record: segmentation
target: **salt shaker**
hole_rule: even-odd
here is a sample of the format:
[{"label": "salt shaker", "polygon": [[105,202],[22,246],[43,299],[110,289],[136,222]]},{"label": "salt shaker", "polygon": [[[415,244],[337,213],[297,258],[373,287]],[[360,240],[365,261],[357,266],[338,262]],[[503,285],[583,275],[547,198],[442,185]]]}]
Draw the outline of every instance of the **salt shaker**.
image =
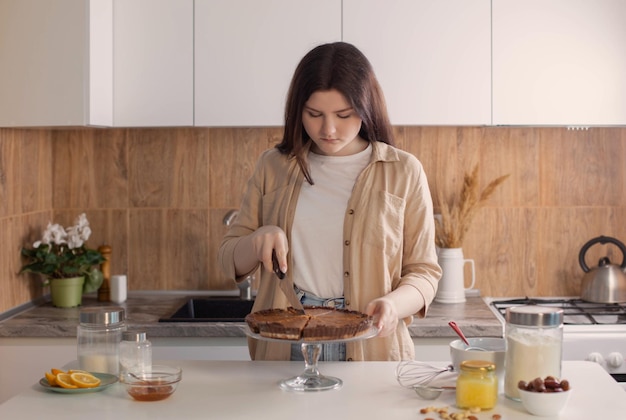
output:
[{"label": "salt shaker", "polygon": [[505,360],[505,394],[508,398],[519,400],[518,382],[523,381],[530,381],[538,377],[543,378],[550,376],[560,379],[562,358],[563,322],[563,309],[534,305],[507,308],[505,315],[506,322],[505,333],[507,346]]},{"label": "salt shaker", "polygon": [[125,331],[122,336],[122,340],[120,344],[120,372],[130,371],[133,372],[145,372],[150,371],[152,364],[152,349],[151,342],[146,339],[146,333],[138,331]]},{"label": "salt shaker", "polygon": [[80,369],[91,372],[108,373],[117,375],[119,371],[119,346],[123,332],[126,328],[125,321],[125,312],[123,308],[117,307],[87,307],[81,309],[79,315],[79,325],[77,329],[77,354]]},{"label": "salt shaker", "polygon": [[112,275],[110,281],[110,299],[111,301],[119,304],[125,302],[127,298],[127,279],[126,275]]}]

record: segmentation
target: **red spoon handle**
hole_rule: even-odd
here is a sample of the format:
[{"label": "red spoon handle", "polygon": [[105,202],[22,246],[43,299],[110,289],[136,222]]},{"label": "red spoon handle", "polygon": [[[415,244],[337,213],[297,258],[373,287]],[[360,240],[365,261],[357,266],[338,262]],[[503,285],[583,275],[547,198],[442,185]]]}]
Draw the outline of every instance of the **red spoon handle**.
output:
[{"label": "red spoon handle", "polygon": [[456,323],[457,322],[451,321],[448,324],[457,334],[468,347],[469,345],[469,343],[467,339],[461,330]]}]

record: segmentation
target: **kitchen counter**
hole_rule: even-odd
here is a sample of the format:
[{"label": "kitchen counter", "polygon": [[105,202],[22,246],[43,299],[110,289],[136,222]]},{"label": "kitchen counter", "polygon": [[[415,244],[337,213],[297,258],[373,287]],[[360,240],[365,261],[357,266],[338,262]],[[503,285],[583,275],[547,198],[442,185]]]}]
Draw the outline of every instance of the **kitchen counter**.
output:
[{"label": "kitchen counter", "polygon": [[[39,378],[32,378],[33,386],[0,405],[0,418],[95,419],[167,418],[172,419],[251,419],[256,418],[314,420],[327,417],[336,418],[415,420],[440,417],[436,413],[420,414],[420,409],[427,407],[448,407],[450,412],[459,412],[454,406],[454,392],[446,391],[435,401],[419,400],[412,390],[402,388],[395,380],[396,362],[329,362],[320,364],[320,373],[341,378],[344,383],[342,389],[319,392],[302,393],[283,391],[277,385],[280,380],[300,374],[304,364],[295,362],[197,361],[175,361],[159,362],[182,366],[183,378],[176,392],[168,399],[156,402],[136,402],[126,394],[122,384],[115,384],[103,391],[77,395],[59,394],[46,390],[38,384]],[[571,420],[608,419],[622,418],[626,412],[626,400],[624,390],[597,364],[590,362],[563,362],[563,376],[572,382],[572,395],[560,418]],[[497,406],[492,410],[475,414],[479,420],[491,420],[493,414],[500,414],[503,420],[537,419],[525,411],[521,404],[507,399],[501,395]]]},{"label": "kitchen counter", "polygon": [[[95,296],[83,296],[83,306],[120,306],[125,308],[128,328],[145,331],[149,337],[245,337],[244,322],[158,322],[159,318],[170,315],[191,297],[203,297],[199,292],[130,292],[128,300],[120,305],[98,302]],[[422,319],[415,318],[409,329],[413,338],[451,338],[456,336],[447,323],[451,320],[455,320],[468,336],[503,336],[503,326],[479,296],[470,296],[465,303],[448,304],[433,303],[426,318]],[[62,309],[53,307],[49,302],[23,310],[0,322],[0,337],[76,337],[76,328],[78,321],[79,308]],[[203,296],[210,295],[234,296],[229,292],[206,292]]]}]

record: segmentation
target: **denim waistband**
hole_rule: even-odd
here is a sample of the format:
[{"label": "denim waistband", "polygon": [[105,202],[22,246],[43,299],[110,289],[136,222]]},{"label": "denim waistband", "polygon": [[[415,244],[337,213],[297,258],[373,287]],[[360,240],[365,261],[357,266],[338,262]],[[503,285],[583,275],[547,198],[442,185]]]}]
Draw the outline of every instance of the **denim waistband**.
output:
[{"label": "denim waistband", "polygon": [[298,298],[300,299],[301,303],[314,306],[321,306],[337,308],[343,308],[345,305],[345,297],[326,298],[322,298],[310,293],[303,291],[294,285],[294,289]]}]

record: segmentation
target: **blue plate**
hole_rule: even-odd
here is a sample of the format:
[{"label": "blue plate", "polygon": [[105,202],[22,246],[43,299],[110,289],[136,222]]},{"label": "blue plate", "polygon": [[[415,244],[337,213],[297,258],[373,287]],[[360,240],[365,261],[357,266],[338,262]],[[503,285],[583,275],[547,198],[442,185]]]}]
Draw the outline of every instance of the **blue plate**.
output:
[{"label": "blue plate", "polygon": [[89,372],[93,375],[101,380],[101,384],[97,387],[89,388],[78,388],[72,389],[68,388],[64,388],[57,386],[51,386],[48,381],[45,377],[40,379],[39,384],[46,389],[54,392],[72,394],[88,393],[101,391],[118,382],[118,378],[116,375],[105,373],[101,373]]}]

